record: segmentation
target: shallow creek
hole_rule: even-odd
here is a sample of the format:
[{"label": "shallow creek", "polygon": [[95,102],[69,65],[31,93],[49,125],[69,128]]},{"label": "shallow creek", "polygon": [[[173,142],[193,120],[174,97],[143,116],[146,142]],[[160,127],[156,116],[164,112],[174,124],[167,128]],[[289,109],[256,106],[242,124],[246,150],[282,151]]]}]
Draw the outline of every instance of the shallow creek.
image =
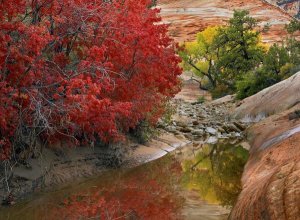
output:
[{"label": "shallow creek", "polygon": [[93,179],[78,183],[74,183],[58,190],[38,193],[10,207],[0,209],[0,219],[18,220],[63,219],[155,219],[160,220],[167,219],[210,220],[227,218],[241,190],[240,181],[244,166],[248,157],[248,151],[238,144],[220,143],[216,145],[193,144],[177,150],[159,159],[134,168],[110,170]]}]

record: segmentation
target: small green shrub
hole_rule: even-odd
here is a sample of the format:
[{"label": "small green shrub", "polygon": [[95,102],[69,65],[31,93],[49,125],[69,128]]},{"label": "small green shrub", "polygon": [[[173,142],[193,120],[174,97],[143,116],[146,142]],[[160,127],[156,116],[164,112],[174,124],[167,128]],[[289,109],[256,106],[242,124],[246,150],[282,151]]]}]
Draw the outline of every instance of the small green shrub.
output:
[{"label": "small green shrub", "polygon": [[205,102],[206,100],[204,96],[200,96],[199,98],[198,96],[197,103],[201,104]]},{"label": "small green shrub", "polygon": [[215,88],[211,90],[211,94],[213,99],[215,99],[220,98],[232,93],[226,85],[221,84],[219,85]]},{"label": "small green shrub", "polygon": [[165,111],[161,119],[165,124],[170,124],[172,120],[172,116],[176,113],[176,109],[172,104],[171,102],[166,102],[165,107],[164,106]]},{"label": "small green shrub", "polygon": [[147,121],[146,120],[142,120],[134,129],[131,129],[129,133],[138,143],[143,144],[144,144],[149,141],[153,137],[158,135],[158,130],[152,125]]},{"label": "small green shrub", "polygon": [[236,85],[237,89],[237,98],[239,99],[243,99],[247,97],[251,96],[266,88],[275,84],[280,81],[280,78],[275,75],[274,77],[271,73],[267,72],[263,69],[259,69],[254,72],[251,72],[245,75],[242,80],[238,81]]}]

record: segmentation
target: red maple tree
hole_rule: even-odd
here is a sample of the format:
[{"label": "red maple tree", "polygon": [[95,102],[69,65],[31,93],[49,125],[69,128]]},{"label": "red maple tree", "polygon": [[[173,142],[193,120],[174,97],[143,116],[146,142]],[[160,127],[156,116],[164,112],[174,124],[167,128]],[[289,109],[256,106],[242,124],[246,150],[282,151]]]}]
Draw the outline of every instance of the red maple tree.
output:
[{"label": "red maple tree", "polygon": [[179,60],[174,51],[175,47],[172,41],[167,35],[167,26],[160,23],[159,10],[149,8],[151,0],[113,0],[109,1],[99,0],[3,0],[0,5],[0,143],[2,160],[10,158],[12,145],[19,146],[23,143],[34,139],[38,136],[48,140],[56,140],[68,138],[78,140],[92,140],[97,136],[104,142],[120,140],[129,129],[134,127],[142,120],[147,120],[153,123],[160,117],[163,111],[164,102],[178,91],[178,81],[177,76],[182,72],[178,66]]}]

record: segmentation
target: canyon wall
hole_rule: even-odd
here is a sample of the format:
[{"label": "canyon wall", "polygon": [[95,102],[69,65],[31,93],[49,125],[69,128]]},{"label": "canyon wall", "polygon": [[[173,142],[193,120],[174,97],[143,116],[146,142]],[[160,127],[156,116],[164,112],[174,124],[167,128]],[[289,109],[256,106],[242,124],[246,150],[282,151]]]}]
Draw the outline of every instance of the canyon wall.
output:
[{"label": "canyon wall", "polygon": [[250,153],[250,157],[246,165],[242,179],[242,185],[243,189],[235,206],[231,214],[230,219],[246,220],[269,219],[299,219],[300,213],[300,102],[300,72],[290,78],[255,95],[244,100],[241,106],[238,107],[234,115],[239,118],[244,117],[257,118],[257,115],[266,115],[267,112],[269,116],[263,119],[248,130],[248,138],[251,146]]},{"label": "canyon wall", "polygon": [[271,26],[268,32],[263,33],[262,40],[267,43],[280,42],[286,34],[284,26],[289,23],[292,18],[292,16],[282,10],[278,7],[261,0],[253,0],[249,1],[245,0],[200,0],[196,1],[192,0],[160,0],[158,6],[161,10],[161,15],[163,19],[163,22],[170,25],[169,30],[170,35],[178,42],[195,40],[195,34],[205,29],[206,27],[214,25],[225,25],[228,20],[233,16],[233,9],[246,10],[250,10],[250,15],[258,20],[259,28],[261,29],[268,24]]}]

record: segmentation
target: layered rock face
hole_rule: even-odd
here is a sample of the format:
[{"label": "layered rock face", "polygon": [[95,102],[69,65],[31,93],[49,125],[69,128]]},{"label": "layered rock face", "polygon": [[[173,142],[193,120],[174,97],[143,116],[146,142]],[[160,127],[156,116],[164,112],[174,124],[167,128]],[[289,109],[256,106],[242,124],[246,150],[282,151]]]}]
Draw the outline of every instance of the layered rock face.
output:
[{"label": "layered rock face", "polygon": [[[238,201],[231,214],[230,219],[246,220],[269,219],[299,219],[300,213],[300,106],[299,102],[300,94],[300,72],[296,75],[245,100],[243,104],[236,111],[235,115],[241,117],[246,115],[255,117],[255,115],[267,112],[270,114],[277,113],[257,123],[248,130],[249,138],[251,144],[250,157],[245,168],[242,180],[243,190],[239,197]],[[259,106],[264,103],[263,107]]]},{"label": "layered rock face", "polygon": [[287,12],[293,16],[297,16],[299,19],[300,13],[300,1],[298,0],[264,0],[267,1],[269,3],[280,7]]},{"label": "layered rock face", "polygon": [[158,2],[161,9],[161,14],[164,22],[170,25],[169,31],[171,36],[175,38],[175,40],[179,42],[195,40],[195,34],[203,30],[207,27],[213,25],[224,25],[232,17],[234,9],[240,9],[249,10],[251,15],[258,20],[259,25],[262,29],[264,25],[268,24],[271,26],[269,31],[263,34],[263,42],[278,42],[282,40],[282,36],[286,35],[284,27],[292,19],[291,15],[285,12],[278,7],[272,5],[262,0],[196,0],[160,0]]}]

